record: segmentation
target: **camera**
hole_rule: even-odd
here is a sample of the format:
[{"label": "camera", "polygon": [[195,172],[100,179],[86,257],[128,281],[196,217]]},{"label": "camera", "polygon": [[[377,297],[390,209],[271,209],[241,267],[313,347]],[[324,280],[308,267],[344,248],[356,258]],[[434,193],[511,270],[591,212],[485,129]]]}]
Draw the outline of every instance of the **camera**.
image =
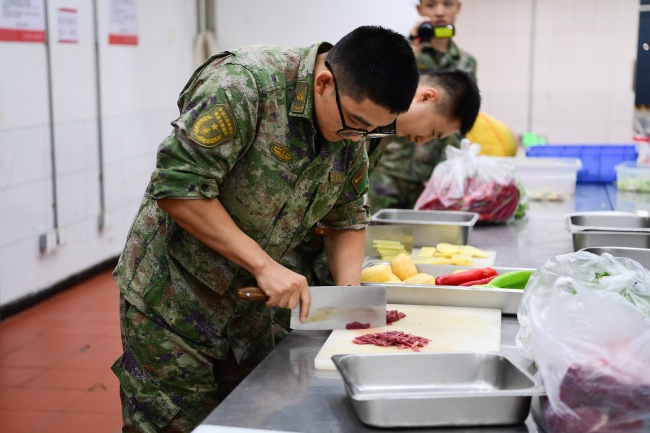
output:
[{"label": "camera", "polygon": [[435,26],[428,22],[424,22],[419,26],[417,33],[418,39],[421,41],[428,41],[433,38],[449,38],[453,37],[455,33],[455,29],[452,24]]}]

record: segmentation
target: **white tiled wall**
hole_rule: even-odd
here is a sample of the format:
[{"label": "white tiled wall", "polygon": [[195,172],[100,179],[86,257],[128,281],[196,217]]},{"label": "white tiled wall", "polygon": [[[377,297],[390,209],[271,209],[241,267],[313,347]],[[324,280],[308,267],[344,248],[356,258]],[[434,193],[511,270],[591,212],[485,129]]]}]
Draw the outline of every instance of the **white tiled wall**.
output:
[{"label": "white tiled wall", "polygon": [[[479,85],[484,97],[483,110],[501,119],[519,134],[529,129],[546,136],[550,143],[580,144],[591,143],[631,143],[634,95],[631,90],[638,29],[639,2],[634,0],[463,0],[463,9],[458,19],[458,43],[477,57]],[[535,33],[531,34],[531,19],[534,15]],[[532,53],[534,61],[531,75],[530,58]]]},{"label": "white tiled wall", "polygon": [[39,253],[39,235],[54,228],[45,44],[0,42],[0,201],[0,304],[5,304],[46,288],[119,254],[155,163],[155,151],[161,141],[171,130],[170,122],[177,116],[176,98],[193,69],[192,44],[196,29],[196,2],[180,2],[173,0],[138,0],[139,46],[108,46],[107,41],[107,2],[99,0],[100,65],[103,119],[104,189],[109,224],[102,232],[97,228],[100,209],[99,158],[94,40],[92,2],[81,0],[49,1],[50,23],[56,25],[56,12],[59,7],[77,8],[80,41],[76,44],[57,44],[55,26],[50,29],[52,36],[51,53],[58,222],[66,242],[47,254]]},{"label": "white tiled wall", "polygon": [[[169,124],[176,115],[176,98],[193,69],[192,50],[196,26],[196,1],[138,0],[138,47],[107,46],[107,0],[99,0],[100,82],[102,91],[104,183],[108,227],[99,232],[99,159],[95,89],[94,36],[91,2],[80,0],[52,0],[47,2],[53,27],[59,6],[78,9],[80,43],[76,44],[52,44],[52,70],[55,124],[55,146],[58,217],[67,242],[47,255],[38,252],[38,236],[53,227],[52,192],[45,50],[44,44],[0,42],[0,305],[50,286],[119,253],[155,162],[155,149],[172,128]],[[506,122],[518,134],[530,128],[556,143],[630,143],[633,110],[632,75],[638,24],[638,0],[465,0],[457,22],[457,43],[478,58],[478,80],[484,99],[483,110]],[[324,39],[333,42],[358,25],[380,24],[406,34],[417,17],[414,0],[332,0],[326,3],[295,0],[216,0],[217,48],[229,49],[252,42],[304,46]],[[536,33],[531,35],[533,11]]]}]

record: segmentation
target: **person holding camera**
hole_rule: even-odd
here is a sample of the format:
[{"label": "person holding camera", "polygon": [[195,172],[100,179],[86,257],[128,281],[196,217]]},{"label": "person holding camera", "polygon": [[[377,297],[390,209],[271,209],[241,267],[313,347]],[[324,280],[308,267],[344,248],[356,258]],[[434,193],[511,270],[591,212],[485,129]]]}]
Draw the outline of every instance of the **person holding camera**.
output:
[{"label": "person holding camera", "polygon": [[411,45],[418,60],[418,66],[421,72],[436,70],[460,69],[476,77],[477,60],[469,53],[459,48],[452,39],[455,33],[455,20],[462,7],[461,0],[421,0],[416,7],[420,17],[410,31],[409,37]]},{"label": "person holding camera", "polygon": [[[372,214],[384,208],[412,209],[435,167],[444,157],[444,149],[448,144],[458,147],[461,135],[455,134],[445,139],[435,138],[419,145],[405,137],[394,137],[370,178],[368,202]],[[420,0],[416,7],[420,17],[410,31],[409,38],[416,57],[420,73],[425,74],[435,71],[462,70],[476,80],[477,60],[469,53],[459,48],[453,41],[455,19],[462,7],[461,0]]]}]

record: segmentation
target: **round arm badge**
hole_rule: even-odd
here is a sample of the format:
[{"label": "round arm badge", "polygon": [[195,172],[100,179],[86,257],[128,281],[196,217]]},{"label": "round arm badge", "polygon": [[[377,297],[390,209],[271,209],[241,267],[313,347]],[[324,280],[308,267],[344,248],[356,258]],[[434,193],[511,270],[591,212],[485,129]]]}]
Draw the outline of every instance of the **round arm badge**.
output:
[{"label": "round arm badge", "polygon": [[202,146],[208,148],[214,147],[224,142],[231,140],[235,135],[236,130],[235,125],[234,116],[226,105],[221,104],[217,104],[208,112],[200,116],[190,129],[189,134],[190,139]]}]

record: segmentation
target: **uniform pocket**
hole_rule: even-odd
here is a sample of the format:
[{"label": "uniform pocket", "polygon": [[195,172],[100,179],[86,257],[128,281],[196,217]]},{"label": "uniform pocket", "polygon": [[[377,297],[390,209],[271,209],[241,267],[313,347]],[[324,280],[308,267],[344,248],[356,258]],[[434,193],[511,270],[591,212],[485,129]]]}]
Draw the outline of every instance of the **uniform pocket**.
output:
[{"label": "uniform pocket", "polygon": [[218,294],[223,295],[228,289],[236,277],[238,268],[232,263],[219,254],[202,243],[184,230],[179,227],[168,245],[169,253],[182,267],[203,284]]},{"label": "uniform pocket", "polygon": [[327,215],[336,203],[341,193],[343,186],[343,184],[336,186],[330,183],[319,183],[316,194],[307,211],[303,220],[302,225],[309,228],[313,227],[318,222]]},{"label": "uniform pocket", "polygon": [[171,421],[181,408],[175,404],[157,381],[149,375],[133,356],[128,349],[113,365],[111,369],[118,378],[124,394],[124,404],[128,412],[128,416],[139,430],[146,433],[156,433]]}]

